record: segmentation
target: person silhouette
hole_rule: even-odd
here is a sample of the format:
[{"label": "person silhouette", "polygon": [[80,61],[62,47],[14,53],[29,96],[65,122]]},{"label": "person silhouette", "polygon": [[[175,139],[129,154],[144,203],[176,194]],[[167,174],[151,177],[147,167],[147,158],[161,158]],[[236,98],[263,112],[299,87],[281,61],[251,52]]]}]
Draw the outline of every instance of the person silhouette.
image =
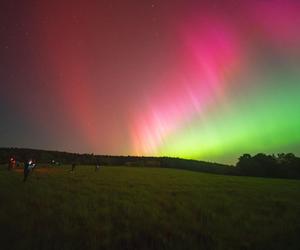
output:
[{"label": "person silhouette", "polygon": [[98,171],[100,168],[100,164],[98,162],[95,167],[95,171]]},{"label": "person silhouette", "polygon": [[27,182],[26,181],[30,172],[31,165],[32,161],[30,159],[29,161],[25,161],[24,166],[24,177],[23,182]]},{"label": "person silhouette", "polygon": [[9,160],[8,167],[9,170],[11,170],[15,168],[16,166],[16,161],[12,156]]},{"label": "person silhouette", "polygon": [[71,172],[74,172],[76,165],[75,163],[72,163],[72,167]]}]

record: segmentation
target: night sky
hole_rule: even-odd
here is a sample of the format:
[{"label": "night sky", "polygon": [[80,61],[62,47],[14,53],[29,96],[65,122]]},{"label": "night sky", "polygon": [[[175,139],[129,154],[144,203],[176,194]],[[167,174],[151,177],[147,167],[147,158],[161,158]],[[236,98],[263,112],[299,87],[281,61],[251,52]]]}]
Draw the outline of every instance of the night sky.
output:
[{"label": "night sky", "polygon": [[130,0],[18,1],[0,1],[0,147],[24,147],[96,154],[169,156],[233,163],[242,154],[290,152],[300,156],[300,0],[253,0],[249,1],[193,0]]}]

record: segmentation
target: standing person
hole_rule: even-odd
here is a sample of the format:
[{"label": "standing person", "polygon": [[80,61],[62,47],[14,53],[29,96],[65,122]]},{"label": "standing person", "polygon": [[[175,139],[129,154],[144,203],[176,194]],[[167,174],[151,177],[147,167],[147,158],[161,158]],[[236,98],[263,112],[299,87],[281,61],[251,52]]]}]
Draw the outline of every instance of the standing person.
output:
[{"label": "standing person", "polygon": [[26,181],[28,176],[30,172],[30,170],[31,160],[29,161],[25,161],[24,166],[24,177],[23,182],[25,182]]},{"label": "standing person", "polygon": [[15,168],[16,166],[16,161],[12,156],[9,160],[8,166],[8,170],[11,170]]},{"label": "standing person", "polygon": [[98,171],[100,168],[100,164],[98,162],[95,167],[95,171]]},{"label": "standing person", "polygon": [[76,165],[75,163],[72,163],[72,167],[71,172],[74,172]]},{"label": "standing person", "polygon": [[35,160],[31,160],[29,165],[29,169],[32,173],[35,168],[36,166]]}]

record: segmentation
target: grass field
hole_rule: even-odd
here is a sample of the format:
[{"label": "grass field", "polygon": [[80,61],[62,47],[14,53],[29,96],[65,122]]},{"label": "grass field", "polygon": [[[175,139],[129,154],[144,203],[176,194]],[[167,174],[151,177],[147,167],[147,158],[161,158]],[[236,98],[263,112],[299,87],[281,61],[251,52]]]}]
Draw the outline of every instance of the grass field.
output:
[{"label": "grass field", "polygon": [[0,249],[6,249],[155,249],[265,249],[300,249],[300,181],[278,179],[226,176],[171,169],[127,167],[105,167],[96,172],[93,167],[79,166],[74,173],[69,172],[70,167],[44,168],[33,172],[26,183],[22,183],[22,172],[8,171],[4,167],[0,167]]}]

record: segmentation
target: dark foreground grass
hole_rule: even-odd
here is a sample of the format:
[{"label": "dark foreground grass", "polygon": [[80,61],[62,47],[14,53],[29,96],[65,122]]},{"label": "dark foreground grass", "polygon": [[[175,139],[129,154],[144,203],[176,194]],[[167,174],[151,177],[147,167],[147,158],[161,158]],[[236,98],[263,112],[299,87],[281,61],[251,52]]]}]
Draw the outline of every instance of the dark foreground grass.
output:
[{"label": "dark foreground grass", "polygon": [[70,173],[68,168],[44,169],[33,173],[29,178],[27,183],[23,183],[21,173],[7,171],[2,167],[0,171],[0,249],[140,249],[170,249],[174,250],[193,249],[300,249],[300,181],[214,175],[179,170],[154,168],[105,167],[96,172],[93,167],[77,167],[76,173]]}]

